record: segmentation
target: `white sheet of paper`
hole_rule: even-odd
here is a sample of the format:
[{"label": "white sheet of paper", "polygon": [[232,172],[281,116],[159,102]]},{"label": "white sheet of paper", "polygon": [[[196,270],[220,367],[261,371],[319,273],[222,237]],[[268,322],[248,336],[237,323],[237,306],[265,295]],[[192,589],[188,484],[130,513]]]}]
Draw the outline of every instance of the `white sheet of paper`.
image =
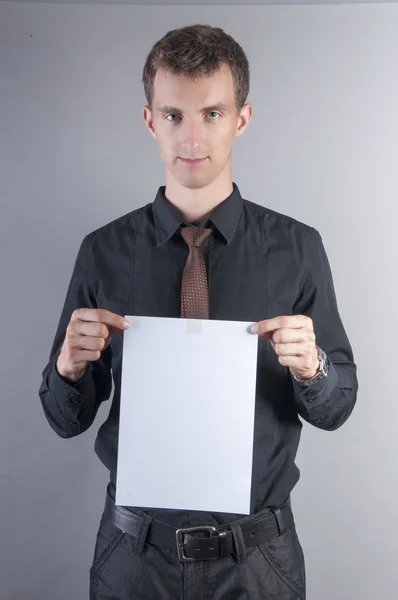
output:
[{"label": "white sheet of paper", "polygon": [[116,505],[249,514],[251,485],[258,337],[248,332],[249,323],[244,322],[152,317],[125,316],[131,321],[130,328],[124,332],[122,366],[121,395],[116,494]]}]

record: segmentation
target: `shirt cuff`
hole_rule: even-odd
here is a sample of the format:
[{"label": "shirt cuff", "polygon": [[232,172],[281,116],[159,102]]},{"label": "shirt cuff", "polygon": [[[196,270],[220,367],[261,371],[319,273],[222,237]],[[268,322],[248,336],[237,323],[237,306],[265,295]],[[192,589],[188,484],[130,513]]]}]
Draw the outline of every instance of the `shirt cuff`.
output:
[{"label": "shirt cuff", "polygon": [[321,404],[330,397],[338,382],[338,375],[336,369],[331,361],[328,358],[328,374],[325,378],[309,385],[305,385],[293,379],[295,391],[303,402],[308,405],[308,408]]},{"label": "shirt cuff", "polygon": [[66,402],[68,406],[76,406],[80,404],[89,391],[91,380],[91,363],[89,362],[83,376],[76,382],[69,381],[59,374],[56,364],[56,359],[51,370],[48,379],[48,387],[55,395],[57,397]]}]

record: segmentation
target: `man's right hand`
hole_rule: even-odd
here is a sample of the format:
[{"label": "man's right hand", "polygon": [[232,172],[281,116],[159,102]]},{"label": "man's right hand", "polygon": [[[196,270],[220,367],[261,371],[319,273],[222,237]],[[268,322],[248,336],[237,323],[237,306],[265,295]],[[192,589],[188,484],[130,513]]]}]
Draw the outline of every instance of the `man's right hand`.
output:
[{"label": "man's right hand", "polygon": [[121,316],[103,309],[80,308],[73,312],[66,331],[66,336],[56,363],[57,369],[60,375],[73,382],[77,381],[84,375],[88,362],[99,360],[102,351],[106,349],[112,339],[112,335],[121,333],[130,326],[130,322]]}]

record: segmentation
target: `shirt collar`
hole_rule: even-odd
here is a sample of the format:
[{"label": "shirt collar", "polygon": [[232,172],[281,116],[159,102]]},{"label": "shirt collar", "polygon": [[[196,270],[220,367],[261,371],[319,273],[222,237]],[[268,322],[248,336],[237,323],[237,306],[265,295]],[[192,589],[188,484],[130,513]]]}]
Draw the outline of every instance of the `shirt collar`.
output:
[{"label": "shirt collar", "polygon": [[[206,223],[211,222],[223,236],[228,246],[231,243],[241,215],[243,205],[243,201],[238,186],[233,181],[233,192],[222,202],[216,207],[205,223],[200,224],[204,227]],[[179,215],[177,211],[170,201],[165,197],[165,186],[160,186],[153,203],[157,240],[158,247],[170,239],[181,225],[189,225]]]}]

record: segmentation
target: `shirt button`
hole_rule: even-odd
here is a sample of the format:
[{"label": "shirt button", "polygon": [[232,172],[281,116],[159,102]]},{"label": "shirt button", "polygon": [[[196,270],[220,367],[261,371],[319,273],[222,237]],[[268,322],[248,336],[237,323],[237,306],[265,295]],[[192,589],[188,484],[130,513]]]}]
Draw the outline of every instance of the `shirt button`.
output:
[{"label": "shirt button", "polygon": [[78,422],[74,421],[68,421],[69,426],[70,425],[77,426],[78,424]]},{"label": "shirt button", "polygon": [[70,394],[69,393],[69,398],[71,403],[74,404],[78,404],[80,402],[80,398],[79,398],[78,394],[74,393]]},{"label": "shirt button", "polygon": [[315,397],[316,393],[314,390],[310,389],[308,389],[306,394],[308,402],[309,402],[313,401],[314,397]]}]

